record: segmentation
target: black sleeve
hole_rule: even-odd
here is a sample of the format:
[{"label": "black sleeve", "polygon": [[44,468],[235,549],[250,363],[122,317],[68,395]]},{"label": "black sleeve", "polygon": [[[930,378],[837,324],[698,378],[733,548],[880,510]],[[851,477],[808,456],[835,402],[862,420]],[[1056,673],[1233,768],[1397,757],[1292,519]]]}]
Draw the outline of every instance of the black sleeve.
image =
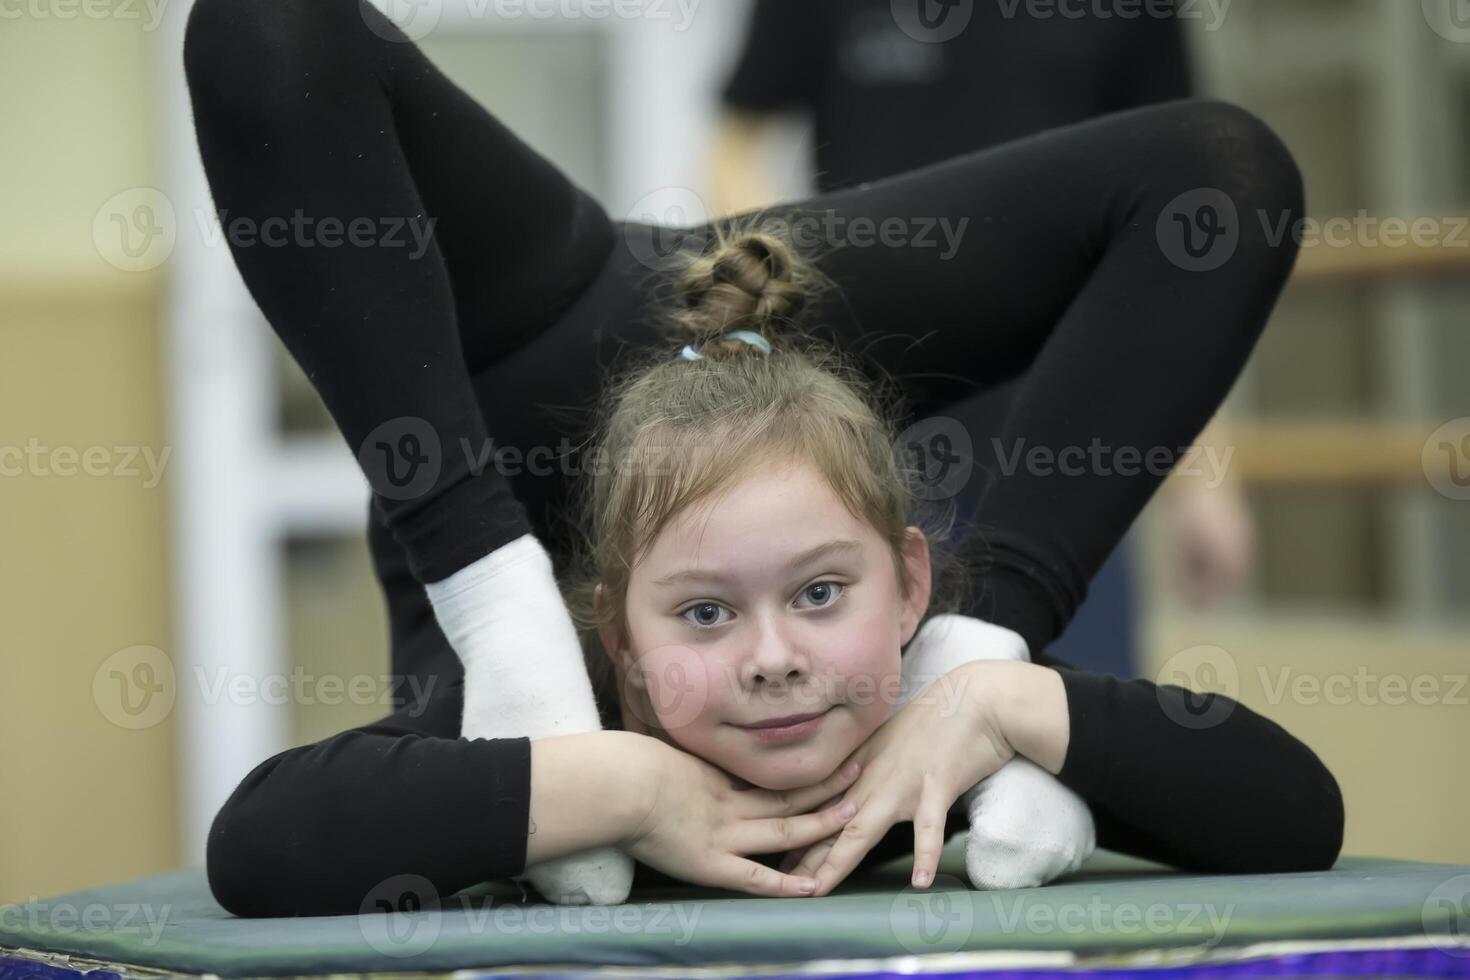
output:
[{"label": "black sleeve", "polygon": [[1230,698],[1137,679],[1124,680],[1079,670],[1043,652],[1032,657],[1034,663],[1057,669],[1066,689],[1070,727],[1069,747],[1059,778],[1088,802],[1094,816],[1100,846],[1193,871],[1216,873],[1257,873],[1330,869],[1340,853],[1344,830],[1344,804],[1336,780],[1311,749],[1275,723]]},{"label": "black sleeve", "polygon": [[732,72],[721,93],[722,102],[729,109],[754,113],[767,113],[810,106],[825,60],[824,43],[827,32],[821,28],[821,13],[815,0],[754,0],[742,47]]},{"label": "black sleeve", "polygon": [[393,895],[378,895],[399,875],[421,876],[441,898],[486,880],[520,874],[525,865],[530,797],[530,738],[459,739],[463,680],[456,677],[435,685],[423,700],[409,702],[385,719],[271,756],[246,776],[216,816],[207,839],[207,880],[217,901],[232,914],[249,917],[356,914]]},{"label": "black sleeve", "polygon": [[1149,14],[1119,25],[1120,47],[1112,62],[1116,69],[1108,81],[1107,94],[1108,111],[1118,111],[1154,103],[1191,97],[1195,92],[1186,38],[1176,10],[1175,15],[1164,17]]}]

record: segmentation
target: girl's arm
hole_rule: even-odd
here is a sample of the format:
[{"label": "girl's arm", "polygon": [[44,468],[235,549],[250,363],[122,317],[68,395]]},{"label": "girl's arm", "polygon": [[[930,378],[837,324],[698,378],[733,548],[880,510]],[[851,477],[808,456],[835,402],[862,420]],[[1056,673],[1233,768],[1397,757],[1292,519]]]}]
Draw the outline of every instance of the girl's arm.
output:
[{"label": "girl's arm", "polygon": [[1229,697],[1188,691],[1182,687],[1087,673],[1043,653],[1031,663],[984,664],[988,683],[972,687],[993,700],[1000,728],[1014,749],[1051,772],[1085,799],[1093,811],[1100,846],[1187,869],[1206,872],[1253,873],[1327,869],[1337,860],[1343,840],[1344,807],[1337,781],[1310,748],[1276,724]]},{"label": "girl's arm", "polygon": [[625,775],[633,757],[620,741],[638,736],[608,730],[533,741],[529,738],[459,739],[461,700],[458,680],[435,676],[427,698],[405,705],[388,718],[271,756],[247,775],[216,816],[207,841],[207,875],[216,900],[234,915],[254,917],[343,914],[375,910],[378,900],[399,901],[405,891],[423,891],[417,899],[442,898],[482,881],[521,874],[528,863],[620,839],[634,828],[620,825],[621,816],[640,811],[642,789]]}]

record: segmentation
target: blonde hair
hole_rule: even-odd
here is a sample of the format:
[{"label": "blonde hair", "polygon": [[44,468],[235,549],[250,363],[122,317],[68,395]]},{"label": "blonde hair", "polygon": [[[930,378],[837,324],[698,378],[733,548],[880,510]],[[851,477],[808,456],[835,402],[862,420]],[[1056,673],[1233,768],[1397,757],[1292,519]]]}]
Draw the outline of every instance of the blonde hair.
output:
[{"label": "blonde hair", "polygon": [[[663,311],[678,345],[691,342],[702,357],[693,361],[679,357],[676,349],[651,351],[608,384],[596,412],[593,455],[600,461],[576,486],[574,533],[582,538],[564,591],[570,612],[581,632],[588,668],[597,691],[614,690],[613,666],[600,648],[597,628],[612,620],[626,638],[625,602],[630,575],[666,525],[690,504],[726,490],[764,463],[795,459],[816,469],[853,516],[866,522],[890,545],[902,595],[912,586],[902,551],[908,525],[919,525],[930,538],[947,533],[953,521],[952,505],[938,512],[915,492],[917,473],[905,468],[895,443],[898,390],[884,379],[869,380],[842,352],[810,335],[799,319],[818,293],[833,286],[776,228],[757,219],[714,226],[712,243],[700,252],[679,256],[672,300]],[[958,556],[931,549],[933,588],[925,618],[958,607],[966,572]],[[756,332],[771,344],[771,353],[723,334],[740,329]],[[606,602],[599,609],[593,593],[600,582]]]}]

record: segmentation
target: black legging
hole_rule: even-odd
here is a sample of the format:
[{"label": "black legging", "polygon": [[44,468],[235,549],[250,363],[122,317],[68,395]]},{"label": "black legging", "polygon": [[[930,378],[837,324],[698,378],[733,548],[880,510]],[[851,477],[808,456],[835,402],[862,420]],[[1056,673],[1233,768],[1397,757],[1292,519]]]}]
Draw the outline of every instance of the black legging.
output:
[{"label": "black legging", "polygon": [[[449,80],[370,5],[352,0],[198,0],[187,25],[185,59],[200,147],[217,207],[233,218],[371,219],[372,235],[387,235],[391,219],[435,220],[431,243],[324,246],[310,239],[270,247],[232,239],[233,256],[255,300],[317,389],[376,488],[370,534],[374,561],[390,608],[394,673],[438,683],[430,705],[407,705],[383,722],[277,755],[249,774],[216,820],[210,843],[210,880],[228,908],[260,914],[356,910],[365,890],[396,870],[417,870],[444,892],[523,867],[530,773],[528,739],[459,740],[460,670],[419,584],[439,579],[530,530],[560,558],[572,464],[474,477],[462,446],[559,450],[585,433],[585,414],[621,348],[667,342],[650,315],[668,287],[643,261],[671,231],[616,221]],[[1108,116],[772,211],[838,231],[812,254],[839,288],[821,298],[810,317],[829,337],[901,382],[916,417],[940,412],[983,386],[1026,372],[999,437],[1005,447],[1131,447],[1174,455],[1198,435],[1233,384],[1268,316],[1296,256],[1290,237],[1273,247],[1265,232],[1303,214],[1301,176],[1283,143],[1254,115],[1221,101],[1179,101]],[[1168,703],[1183,691],[1065,670],[1073,735],[1063,779],[1090,799],[1106,844],[1202,868],[1232,868],[1335,858],[1331,821],[1337,786],[1306,747],[1240,705],[1220,725],[1195,730],[1171,722]],[[1161,482],[1159,468],[1075,475],[1022,468],[989,484],[976,517],[983,566],[971,612],[1022,633],[1039,663],[1083,597],[1087,583]],[[1159,218],[1178,196],[1205,187],[1227,196],[1239,213],[1233,254],[1219,267],[1199,272],[1159,236]],[[440,444],[438,481],[406,492],[387,479],[382,447],[424,456],[429,432]],[[966,221],[952,256],[934,226]],[[861,238],[860,218],[903,239]],[[343,827],[331,814],[376,814]],[[1172,781],[1167,802],[1154,792],[1161,777]]]}]

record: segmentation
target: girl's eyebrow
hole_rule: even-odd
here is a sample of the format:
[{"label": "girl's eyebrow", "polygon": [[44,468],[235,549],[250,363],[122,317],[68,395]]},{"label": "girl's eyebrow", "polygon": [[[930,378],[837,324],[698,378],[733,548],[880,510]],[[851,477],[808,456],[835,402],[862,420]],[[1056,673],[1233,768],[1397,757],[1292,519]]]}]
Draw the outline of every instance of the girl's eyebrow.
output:
[{"label": "girl's eyebrow", "polygon": [[[837,539],[810,548],[796,555],[787,565],[787,570],[794,570],[823,558],[839,554],[856,553],[862,549],[862,543],[852,539]],[[695,569],[684,569],[655,580],[652,584],[656,587],[667,587],[684,583],[705,581],[719,583],[729,582],[729,577],[717,572]]]}]

